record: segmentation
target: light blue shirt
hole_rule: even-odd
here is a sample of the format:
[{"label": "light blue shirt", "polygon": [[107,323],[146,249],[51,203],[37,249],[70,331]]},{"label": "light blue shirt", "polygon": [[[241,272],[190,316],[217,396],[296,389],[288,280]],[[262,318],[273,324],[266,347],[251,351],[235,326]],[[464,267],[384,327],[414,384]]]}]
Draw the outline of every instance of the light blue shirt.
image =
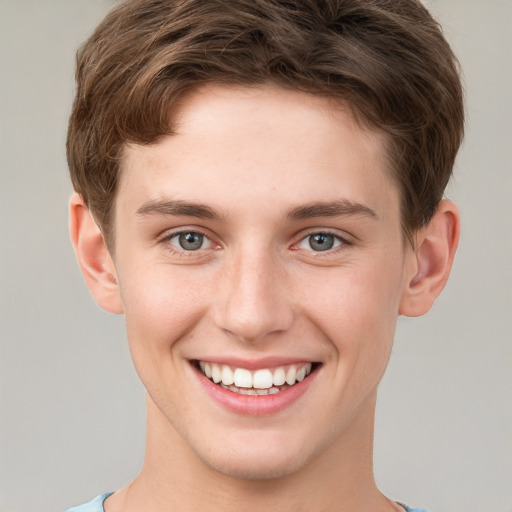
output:
[{"label": "light blue shirt", "polygon": [[[103,502],[113,493],[106,493],[99,496],[87,503],[79,506],[73,507],[64,512],[104,512]],[[407,512],[428,512],[424,509],[416,508],[412,509],[403,504],[401,504]]]},{"label": "light blue shirt", "polygon": [[89,502],[85,504],[77,506],[71,508],[66,510],[65,512],[104,512],[104,508],[103,506],[105,499],[114,493],[111,492],[100,495]]}]

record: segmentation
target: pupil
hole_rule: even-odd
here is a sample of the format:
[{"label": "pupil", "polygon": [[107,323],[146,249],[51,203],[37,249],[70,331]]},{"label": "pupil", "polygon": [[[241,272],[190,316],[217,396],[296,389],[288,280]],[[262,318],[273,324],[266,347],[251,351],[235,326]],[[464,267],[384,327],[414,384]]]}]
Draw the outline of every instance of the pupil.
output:
[{"label": "pupil", "polygon": [[189,250],[193,250],[191,251],[197,250],[201,247],[203,240],[203,235],[196,233],[188,232],[190,233],[184,233],[180,234],[179,239],[180,246],[184,249]]},{"label": "pupil", "polygon": [[328,250],[332,248],[334,244],[334,238],[332,235],[324,234],[317,234],[310,237],[309,243],[312,249],[318,251],[324,251]]}]

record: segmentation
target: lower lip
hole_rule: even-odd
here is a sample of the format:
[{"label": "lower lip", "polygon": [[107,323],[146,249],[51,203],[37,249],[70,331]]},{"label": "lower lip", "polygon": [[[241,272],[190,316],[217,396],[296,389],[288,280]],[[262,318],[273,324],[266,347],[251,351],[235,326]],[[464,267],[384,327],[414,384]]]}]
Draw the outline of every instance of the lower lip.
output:
[{"label": "lower lip", "polygon": [[262,416],[275,414],[285,409],[290,406],[295,402],[305,393],[316,377],[318,368],[302,381],[293,385],[285,390],[272,395],[243,395],[225,389],[215,384],[196,369],[195,372],[199,379],[200,383],[211,398],[225,408],[238,414],[253,416]]}]

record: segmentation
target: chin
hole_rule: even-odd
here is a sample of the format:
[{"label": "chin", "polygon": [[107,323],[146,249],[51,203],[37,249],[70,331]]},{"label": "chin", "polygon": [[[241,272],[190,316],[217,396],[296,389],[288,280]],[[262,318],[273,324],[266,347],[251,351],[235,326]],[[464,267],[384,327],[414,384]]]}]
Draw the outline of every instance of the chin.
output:
[{"label": "chin", "polygon": [[315,454],[304,451],[304,442],[299,443],[271,442],[276,440],[267,439],[267,442],[237,443],[230,446],[224,445],[222,450],[201,450],[201,454],[196,450],[196,454],[206,466],[221,474],[238,480],[255,481],[265,481],[285,478],[301,470],[314,458]]},{"label": "chin", "polygon": [[281,479],[289,476],[297,472],[303,467],[305,462],[299,457],[294,457],[294,460],[277,460],[275,456],[269,457],[265,460],[260,460],[264,457],[259,456],[257,460],[240,459],[236,460],[221,460],[212,461],[203,460],[210,468],[223,475],[237,480],[254,481],[264,481]]}]

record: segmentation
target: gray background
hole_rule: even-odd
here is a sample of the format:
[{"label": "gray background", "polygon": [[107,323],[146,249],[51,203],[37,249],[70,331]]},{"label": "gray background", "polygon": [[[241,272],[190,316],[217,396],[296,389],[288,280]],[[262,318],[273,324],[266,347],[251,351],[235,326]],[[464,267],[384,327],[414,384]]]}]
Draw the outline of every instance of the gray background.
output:
[{"label": "gray background", "polygon": [[[1,231],[0,280],[0,512],[58,511],[108,490],[115,490],[135,476],[142,461],[144,433],[144,393],[132,369],[124,337],[123,319],[100,311],[89,296],[77,268],[67,234],[67,201],[71,191],[64,155],[65,130],[73,91],[74,51],[112,4],[106,0],[0,0],[0,227]],[[400,319],[392,361],[382,384],[377,414],[375,462],[378,485],[392,497],[429,508],[430,512],[512,512],[512,185],[512,2],[439,0],[429,2],[463,63],[467,88],[469,122],[465,142],[448,195],[460,205],[463,222],[462,240],[451,281],[432,311],[423,319]]]}]

